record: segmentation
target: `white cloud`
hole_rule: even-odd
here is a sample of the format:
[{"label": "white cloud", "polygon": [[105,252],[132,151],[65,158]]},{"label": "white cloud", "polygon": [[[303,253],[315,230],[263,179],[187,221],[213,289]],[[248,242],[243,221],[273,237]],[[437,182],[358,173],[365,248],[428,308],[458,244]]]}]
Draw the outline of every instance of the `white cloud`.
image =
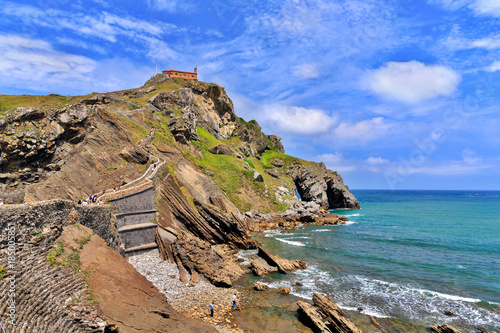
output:
[{"label": "white cloud", "polygon": [[369,165],[375,166],[379,165],[388,164],[389,162],[389,160],[381,157],[372,157],[370,156],[367,160],[366,158],[366,163]]},{"label": "white cloud", "polygon": [[435,98],[439,96],[449,96],[455,91],[461,79],[460,75],[448,67],[437,65],[427,65],[417,61],[412,61],[408,62],[390,62],[378,69],[370,71],[364,77],[364,85],[373,92],[383,97],[408,103],[416,103]]},{"label": "white cloud", "polygon": [[336,140],[355,143],[365,143],[386,136],[393,128],[393,124],[387,123],[383,117],[375,117],[375,118],[364,120],[357,122],[342,122],[335,128],[334,132]]},{"label": "white cloud", "polygon": [[500,48],[500,36],[496,35],[498,36],[479,39],[471,42],[470,48],[482,48],[490,50],[496,49]]},{"label": "white cloud", "polygon": [[486,71],[493,72],[499,71],[500,69],[500,61],[496,61],[491,64],[491,65],[486,68]]},{"label": "white cloud", "polygon": [[[76,55],[55,50],[52,45],[42,40],[15,35],[0,35],[0,77],[2,77],[0,88],[8,88],[29,89],[40,92],[49,92],[63,94],[77,94],[88,93],[92,91],[111,91],[121,89],[125,86],[140,85],[149,78],[154,69],[135,66],[128,61],[116,58],[104,60],[98,62],[87,57]],[[125,77],[121,73],[128,73]]]},{"label": "white cloud", "polygon": [[284,133],[308,135],[322,134],[328,131],[336,121],[336,118],[329,115],[323,110],[317,109],[309,109],[293,106],[274,105],[265,107],[263,116],[266,127],[270,129],[275,133]]},{"label": "white cloud", "polygon": [[293,74],[297,76],[305,79],[316,78],[320,76],[320,73],[318,67],[317,69],[317,64],[311,63],[305,63],[307,64],[303,64],[296,66],[295,65],[292,69]]},{"label": "white cloud", "polygon": [[[28,88],[38,90],[42,87],[47,87],[48,89],[56,83],[64,84],[73,81],[85,82],[89,80],[88,76],[96,67],[96,62],[86,57],[55,51],[50,44],[44,41],[33,39],[15,35],[0,35],[0,74],[3,82],[9,82],[9,85],[21,88]],[[29,80],[25,79],[29,76]]]},{"label": "white cloud", "polygon": [[326,154],[318,155],[316,160],[320,162],[324,162],[327,167],[332,170],[342,173],[353,171],[357,169],[357,167],[353,161],[349,161],[344,158],[342,153],[334,153],[336,154],[324,153]]},{"label": "white cloud", "polygon": [[160,11],[165,11],[174,13],[175,12],[184,11],[189,10],[193,6],[186,1],[170,0],[145,0],[149,8]]},{"label": "white cloud", "polygon": [[500,2],[497,0],[476,0],[469,6],[478,14],[483,15],[487,15],[496,17],[500,17]]},{"label": "white cloud", "polygon": [[429,0],[430,3],[437,3],[441,5],[448,10],[457,10],[466,7],[466,6],[474,11],[478,15],[500,17],[500,2],[497,0]]}]

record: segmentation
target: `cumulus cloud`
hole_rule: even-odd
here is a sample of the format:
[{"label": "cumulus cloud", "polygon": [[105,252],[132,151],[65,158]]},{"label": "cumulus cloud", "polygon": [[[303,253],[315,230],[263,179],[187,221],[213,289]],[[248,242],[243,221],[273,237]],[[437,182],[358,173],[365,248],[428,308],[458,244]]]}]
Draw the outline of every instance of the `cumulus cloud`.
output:
[{"label": "cumulus cloud", "polygon": [[364,120],[357,122],[342,122],[335,128],[334,133],[337,138],[344,141],[357,142],[365,143],[386,135],[393,127],[392,123],[388,123],[383,117],[375,117],[375,118]]},{"label": "cumulus cloud", "polygon": [[389,163],[389,160],[381,157],[374,157],[370,156],[367,160],[366,158],[366,163],[369,165],[380,165]]},{"label": "cumulus cloud", "polygon": [[416,103],[435,98],[439,96],[449,96],[455,91],[461,79],[460,75],[453,70],[447,67],[438,65],[429,65],[416,61],[408,62],[390,62],[378,69],[370,71],[364,76],[364,85],[374,93],[383,97],[408,103]]},{"label": "cumulus cloud", "polygon": [[345,173],[356,170],[357,168],[356,164],[352,161],[349,161],[344,158],[342,153],[336,153],[334,154],[328,153],[317,156],[317,161],[324,162],[326,166],[330,169],[341,173]]},{"label": "cumulus cloud", "polygon": [[274,132],[307,135],[321,134],[326,132],[331,129],[332,125],[336,122],[336,117],[328,115],[326,111],[319,109],[309,109],[301,107],[277,105],[264,107],[264,121],[267,127],[271,129]]}]

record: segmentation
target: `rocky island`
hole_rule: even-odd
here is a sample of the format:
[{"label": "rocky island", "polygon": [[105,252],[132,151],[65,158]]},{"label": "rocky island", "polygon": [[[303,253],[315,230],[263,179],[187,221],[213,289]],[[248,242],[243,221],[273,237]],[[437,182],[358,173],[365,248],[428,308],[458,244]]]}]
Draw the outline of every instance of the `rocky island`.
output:
[{"label": "rocky island", "polygon": [[[252,232],[274,229],[292,229],[303,224],[343,224],[346,219],[327,211],[334,208],[360,208],[359,204],[337,172],[327,169],[324,164],[307,161],[286,154],[278,136],[264,134],[256,120],[246,121],[236,115],[233,105],[223,88],[214,84],[157,75],[140,88],[107,93],[95,93],[83,96],[16,96],[0,95],[0,197],[6,205],[0,207],[0,286],[1,294],[0,322],[7,332],[207,332],[239,330],[228,318],[229,306],[219,301],[240,293],[234,283],[248,272],[260,276],[275,272],[286,274],[307,267],[306,262],[283,259],[262,248],[252,237]],[[235,255],[239,250],[257,249],[249,267],[242,266]],[[359,332],[342,313],[338,325],[347,327],[345,332]],[[314,313],[313,305],[302,302],[297,305],[302,314]],[[209,298],[215,298],[216,317],[208,316]],[[334,308],[334,302],[319,297],[322,307]],[[334,331],[330,324],[324,324],[327,332]],[[318,314],[308,317],[317,322]]]}]

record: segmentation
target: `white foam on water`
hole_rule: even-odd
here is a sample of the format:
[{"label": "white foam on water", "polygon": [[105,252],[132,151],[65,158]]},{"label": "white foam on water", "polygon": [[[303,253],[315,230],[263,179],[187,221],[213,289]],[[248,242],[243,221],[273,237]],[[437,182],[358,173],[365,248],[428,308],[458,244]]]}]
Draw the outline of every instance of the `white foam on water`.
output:
[{"label": "white foam on water", "polygon": [[362,216],[361,214],[357,213],[353,214],[349,214],[345,215],[342,216],[349,217],[357,217]]},{"label": "white foam on water", "polygon": [[314,229],[316,230],[312,230],[312,232],[322,232],[333,231],[333,229]]},{"label": "white foam on water", "polygon": [[417,292],[424,295],[441,297],[442,298],[455,301],[461,301],[471,303],[477,303],[482,301],[480,299],[470,298],[453,295],[446,294],[428,290],[424,289],[409,289],[412,291]]},{"label": "white foam on water", "polygon": [[278,238],[274,238],[277,240],[284,243],[296,246],[307,246],[302,242],[298,241],[294,241],[286,239]]},{"label": "white foam on water", "polygon": [[249,260],[250,257],[258,253],[258,250],[242,250],[235,254],[236,257],[241,259],[244,260],[240,263],[243,265],[247,266],[251,264]]},{"label": "white foam on water", "polygon": [[265,237],[274,237],[278,235],[283,235],[283,231],[281,230],[266,230],[265,232],[264,230]]},{"label": "white foam on water", "polygon": [[344,221],[346,222],[342,225],[349,225],[357,223],[358,222],[352,221]]},{"label": "white foam on water", "polygon": [[391,318],[391,316],[386,315],[379,312],[375,310],[371,309],[368,309],[366,308],[360,312],[363,314],[369,316],[371,316],[379,318]]}]

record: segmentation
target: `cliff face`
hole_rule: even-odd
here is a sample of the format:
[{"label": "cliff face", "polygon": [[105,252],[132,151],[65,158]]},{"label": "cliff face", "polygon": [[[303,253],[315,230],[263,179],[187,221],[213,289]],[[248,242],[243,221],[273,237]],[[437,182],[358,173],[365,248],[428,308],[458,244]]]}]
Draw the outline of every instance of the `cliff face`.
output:
[{"label": "cliff face", "polygon": [[[244,273],[233,256],[236,250],[255,248],[259,245],[251,239],[249,230],[256,230],[250,217],[256,216],[255,212],[280,214],[283,219],[292,218],[300,222],[300,215],[306,214],[304,222],[320,216],[319,208],[359,208],[359,204],[337,173],[326,169],[323,164],[306,161],[287,155],[278,137],[264,134],[256,120],[246,121],[235,115],[233,104],[222,88],[212,83],[157,78],[137,89],[69,98],[58,96],[44,96],[33,99],[1,95],[0,104],[13,106],[6,112],[0,110],[0,197],[7,203],[36,202],[51,199],[69,199],[75,201],[117,186],[129,183],[138,178],[151,167],[159,171],[154,182],[157,230],[156,241],[163,257],[176,262],[181,271],[191,275],[193,283],[200,275],[218,286],[229,286]],[[66,226],[76,221],[90,228],[116,250],[119,244],[111,207],[87,209],[65,201],[53,201],[50,209],[44,209],[44,202],[26,206],[8,206],[13,217],[0,208],[0,221],[7,223],[9,218],[24,223],[23,235],[36,244],[40,243],[37,233],[48,233],[55,227],[51,245]],[[108,276],[105,267],[101,267],[101,273],[109,282],[116,278]],[[41,260],[49,254],[42,250],[36,260]],[[294,194],[297,190],[304,201],[298,201]],[[166,316],[176,317],[167,306]],[[7,244],[0,243],[0,249]]]}]

